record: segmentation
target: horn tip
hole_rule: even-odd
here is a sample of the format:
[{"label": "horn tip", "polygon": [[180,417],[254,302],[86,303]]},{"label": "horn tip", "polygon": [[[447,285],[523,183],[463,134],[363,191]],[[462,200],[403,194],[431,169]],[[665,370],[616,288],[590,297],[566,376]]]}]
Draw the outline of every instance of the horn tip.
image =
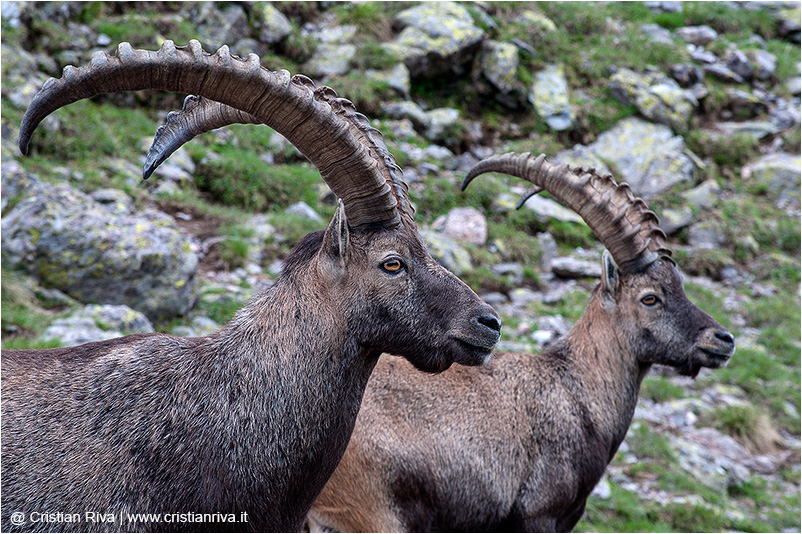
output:
[{"label": "horn tip", "polygon": [[19,150],[22,155],[26,155],[27,156],[29,152],[29,140],[25,140],[21,136],[18,141]]},{"label": "horn tip", "polygon": [[144,180],[146,180],[151,176],[155,169],[155,166],[146,164],[143,169],[142,178]]}]

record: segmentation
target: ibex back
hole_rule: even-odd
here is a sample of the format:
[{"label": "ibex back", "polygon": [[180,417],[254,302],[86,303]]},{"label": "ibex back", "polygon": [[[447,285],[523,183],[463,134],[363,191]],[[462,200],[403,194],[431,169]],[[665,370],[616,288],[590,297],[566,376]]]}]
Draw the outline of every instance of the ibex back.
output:
[{"label": "ibex back", "polygon": [[[156,89],[196,94],[248,112],[286,136],[317,167],[341,203],[327,229],[305,237],[285,262],[283,271],[273,287],[254,297],[218,334],[189,339],[159,334],[136,335],[74,347],[36,351],[2,351],[2,530],[299,530],[309,507],[337,464],[348,442],[367,380],[381,352],[393,350],[424,371],[441,372],[455,362],[470,365],[485,364],[499,337],[500,322],[492,309],[430,257],[418,233],[400,171],[375,130],[346,102],[327,88],[313,89],[307,79],[264,70],[254,54],[243,60],[230,55],[226,47],[209,56],[195,40],[184,48],[167,41],[159,52],[134,50],[124,42],[114,57],[97,52],[86,68],[65,67],[63,78],[49,80],[30,105],[20,130],[20,148],[25,154],[34,128],[52,111],[82,98],[113,91]],[[50,521],[45,513],[79,514],[80,522]],[[211,517],[234,517],[240,523],[202,522]],[[201,518],[201,522],[166,523],[164,518]],[[133,514],[162,514],[162,521],[144,518]]]},{"label": "ibex back", "polygon": [[642,201],[608,177],[550,165],[541,158],[510,154],[481,161],[466,180],[486,171],[506,172],[532,181],[535,191],[545,190],[582,215],[609,252],[603,254],[603,274],[582,317],[569,332],[541,354],[498,354],[483,368],[452,368],[435,380],[412,373],[409,365],[395,357],[382,358],[371,377],[352,438],[342,461],[309,513],[311,527],[353,532],[444,531],[570,531],[582,516],[586,500],[625,436],[633,415],[641,381],[653,364],[668,365],[694,377],[701,367],[717,368],[727,363],[734,351],[734,339],[728,331],[686,298],[681,279],[654,216]]}]

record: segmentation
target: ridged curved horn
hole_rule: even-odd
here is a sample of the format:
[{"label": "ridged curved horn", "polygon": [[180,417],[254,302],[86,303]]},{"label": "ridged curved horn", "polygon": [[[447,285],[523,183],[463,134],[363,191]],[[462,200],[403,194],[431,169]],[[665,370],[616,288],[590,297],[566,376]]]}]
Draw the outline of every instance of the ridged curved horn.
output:
[{"label": "ridged curved horn", "polygon": [[355,227],[364,226],[395,227],[402,223],[394,192],[384,179],[377,162],[352,132],[349,124],[338,117],[329,104],[315,99],[309,87],[291,80],[287,71],[270,72],[260,65],[258,56],[251,54],[244,59],[231,55],[225,45],[214,54],[204,52],[199,42],[192,39],[187,46],[177,47],[168,39],[158,51],[134,50],[129,43],[120,43],[114,56],[101,52],[94,53],[89,65],[80,68],[66,66],[61,79],[49,79],[32,101],[22,120],[19,137],[20,150],[26,155],[33,131],[45,117],[60,107],[98,94],[147,89],[170,91],[202,96],[211,100],[221,102],[251,115],[279,132],[315,165],[336,196],[343,200],[349,224]]},{"label": "ridged curved horn", "polygon": [[158,166],[180,147],[198,135],[209,131],[213,129],[236,123],[251,124],[262,124],[259,120],[254,116],[236,109],[232,107],[217,103],[197,95],[190,95],[185,98],[182,110],[168,113],[164,126],[160,126],[155,133],[153,142],[146,157],[143,173],[143,179],[149,178]]},{"label": "ridged curved horn", "polygon": [[478,175],[488,172],[498,172],[522,178],[550,193],[558,200],[580,215],[597,237],[608,250],[619,267],[624,272],[639,272],[662,256],[670,259],[672,252],[665,246],[666,235],[659,227],[659,220],[642,199],[635,197],[627,183],[617,184],[611,176],[600,176],[593,170],[570,170],[567,165],[556,166],[547,162],[544,155],[535,157],[528,153],[510,153],[490,157],[478,163],[470,170],[463,183],[463,189]]},{"label": "ridged curved horn", "polygon": [[[256,117],[222,103],[195,96],[188,96],[182,109],[168,114],[165,124],[158,128],[146,159],[143,176],[146,178],[178,148],[196,136],[214,129],[237,123],[246,124],[261,124]],[[384,143],[382,133],[371,126],[367,117],[357,111],[350,101],[338,97],[330,87],[316,87],[311,80],[301,75],[297,75],[292,78],[295,83],[308,86],[317,100],[328,103],[336,114],[350,125],[351,131],[361,142],[377,162],[379,170],[394,193],[399,211],[411,220],[414,216],[414,209],[409,201],[408,186],[403,179],[403,172]]]}]

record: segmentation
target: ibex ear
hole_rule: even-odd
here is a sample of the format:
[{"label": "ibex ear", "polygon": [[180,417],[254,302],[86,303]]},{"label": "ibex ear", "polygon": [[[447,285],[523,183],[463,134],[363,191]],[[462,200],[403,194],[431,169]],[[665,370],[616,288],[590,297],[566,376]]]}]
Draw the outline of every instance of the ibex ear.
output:
[{"label": "ibex ear", "polygon": [[344,204],[339,200],[337,209],[325,232],[322,246],[321,253],[326,254],[334,263],[340,267],[344,267],[348,256],[350,237]]},{"label": "ibex ear", "polygon": [[605,298],[613,300],[615,295],[619,280],[617,267],[609,252],[605,249],[602,255],[602,267],[601,286],[602,294]]}]

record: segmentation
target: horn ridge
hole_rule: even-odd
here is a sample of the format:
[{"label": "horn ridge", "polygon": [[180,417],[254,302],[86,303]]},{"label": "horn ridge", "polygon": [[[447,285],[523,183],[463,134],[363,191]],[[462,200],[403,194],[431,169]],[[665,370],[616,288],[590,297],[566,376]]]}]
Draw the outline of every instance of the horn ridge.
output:
[{"label": "horn ridge", "polygon": [[[282,73],[272,73],[257,63],[251,55],[244,59],[231,55],[227,47],[222,47],[214,54],[206,53],[198,41],[192,39],[187,46],[178,46],[167,40],[158,51],[136,50],[127,43],[119,43],[115,55],[96,56],[84,67],[65,67],[61,79],[49,79],[31,102],[22,120],[18,143],[23,154],[27,153],[33,132],[45,117],[57,109],[81,99],[104,93],[149,89],[187,93],[222,103],[254,116],[259,122],[267,124],[283,135],[322,172],[335,194],[343,200],[349,222],[352,226],[397,226],[400,220],[397,206],[382,174],[365,146],[350,130],[352,126],[333,112],[330,107],[316,100],[308,87],[293,83]],[[354,188],[385,199],[375,203],[373,213],[351,209]],[[342,171],[331,166],[332,161],[347,161]]]},{"label": "horn ridge", "polygon": [[559,201],[580,215],[601,242],[609,251],[619,268],[626,270],[643,268],[662,256],[670,258],[671,252],[665,245],[666,237],[659,225],[659,220],[642,199],[634,196],[628,183],[617,184],[611,175],[601,175],[593,169],[571,169],[565,164],[557,166],[546,161],[544,154],[534,158],[529,152],[494,155],[476,164],[468,173],[463,184],[463,188],[478,175],[488,172],[499,172],[516,176],[548,191]]}]

